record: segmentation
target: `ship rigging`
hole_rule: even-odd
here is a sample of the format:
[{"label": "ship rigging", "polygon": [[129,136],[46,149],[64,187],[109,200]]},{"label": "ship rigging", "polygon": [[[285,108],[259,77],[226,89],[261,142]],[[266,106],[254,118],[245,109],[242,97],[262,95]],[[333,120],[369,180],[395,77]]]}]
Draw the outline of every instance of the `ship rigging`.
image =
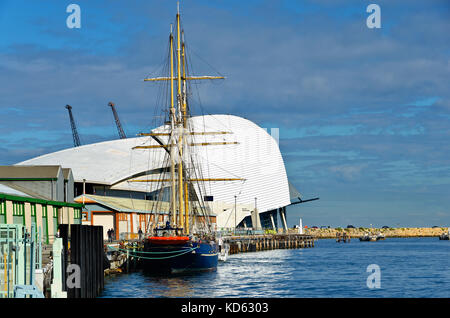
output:
[{"label": "ship rigging", "polygon": [[160,222],[159,214],[162,206],[157,203],[153,210],[155,214],[154,222],[148,222],[154,227],[145,231],[152,234],[144,238],[144,252],[154,257],[145,257],[145,267],[153,271],[162,269],[174,272],[188,270],[208,270],[216,268],[218,256],[214,233],[208,216],[207,197],[202,184],[213,181],[231,181],[244,180],[238,177],[228,178],[203,178],[198,159],[195,154],[195,148],[210,145],[223,145],[238,142],[196,142],[196,136],[202,136],[232,133],[227,131],[214,131],[202,132],[194,131],[189,123],[190,113],[188,96],[189,82],[193,80],[201,80],[224,79],[224,76],[190,76],[187,71],[186,47],[184,39],[184,32],[181,26],[180,12],[178,7],[175,28],[171,24],[169,39],[168,74],[163,76],[144,78],[144,82],[158,82],[169,83],[168,101],[169,105],[165,122],[162,131],[153,131],[139,135],[151,137],[157,144],[136,146],[132,149],[142,149],[163,148],[165,152],[165,167],[157,178],[133,179],[128,182],[158,183],[158,199],[154,202],[162,202],[168,189],[169,199],[169,216],[167,220]]}]

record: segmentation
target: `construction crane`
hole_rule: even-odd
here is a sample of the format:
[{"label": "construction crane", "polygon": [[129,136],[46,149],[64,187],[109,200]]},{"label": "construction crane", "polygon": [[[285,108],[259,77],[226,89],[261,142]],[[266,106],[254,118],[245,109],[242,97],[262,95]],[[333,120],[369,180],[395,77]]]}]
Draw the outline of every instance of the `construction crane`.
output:
[{"label": "construction crane", "polygon": [[125,139],[127,138],[125,134],[121,124],[117,113],[115,108],[115,104],[111,102],[109,102],[108,105],[109,106],[111,107],[114,117],[115,121],[118,131],[120,139]]},{"label": "construction crane", "polygon": [[74,119],[72,113],[72,106],[68,105],[66,105],[65,108],[68,109],[70,120],[72,132],[73,137],[74,147],[77,147],[81,145],[80,139],[77,131]]}]

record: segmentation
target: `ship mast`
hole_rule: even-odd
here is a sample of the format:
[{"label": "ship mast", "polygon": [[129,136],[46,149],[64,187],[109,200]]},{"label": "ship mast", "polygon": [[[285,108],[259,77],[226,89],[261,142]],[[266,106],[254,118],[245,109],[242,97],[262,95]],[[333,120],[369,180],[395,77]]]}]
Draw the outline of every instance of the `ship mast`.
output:
[{"label": "ship mast", "polygon": [[[174,56],[174,46],[173,24],[170,25],[170,53],[169,57],[170,61],[170,76],[164,77],[145,78],[144,81],[170,81],[170,133],[141,133],[140,136],[168,136],[168,140],[167,144],[152,145],[138,146],[132,148],[137,149],[165,148],[169,154],[170,158],[170,179],[162,179],[128,180],[131,182],[166,182],[170,181],[171,185],[170,198],[170,219],[172,226],[181,227],[186,235],[190,233],[189,210],[189,183],[196,182],[231,181],[246,180],[239,178],[191,178],[184,164],[186,161],[183,157],[189,156],[186,153],[188,147],[197,146],[237,144],[237,142],[206,142],[196,143],[192,142],[188,136],[197,135],[230,134],[230,132],[223,131],[213,132],[187,132],[188,127],[187,122],[188,117],[187,104],[187,80],[218,79],[226,78],[222,76],[188,76],[186,70],[186,54],[184,36],[184,32],[181,28],[179,4],[178,2],[176,20],[176,42],[177,57]],[[177,87],[177,99],[175,108],[175,79]],[[175,66],[177,73],[176,78],[175,76]]]},{"label": "ship mast", "polygon": [[178,138],[179,152],[178,175],[178,196],[179,218],[179,224],[183,229],[184,217],[184,197],[183,192],[184,188],[183,181],[183,146],[184,142],[183,131],[184,126],[182,121],[185,113],[184,106],[184,100],[182,96],[181,85],[181,46],[180,25],[180,21],[179,2],[177,5],[177,50],[177,86],[178,90],[177,99],[179,118],[177,130],[179,135]]},{"label": "ship mast", "polygon": [[175,146],[174,142],[175,136],[174,136],[176,120],[176,116],[174,104],[174,83],[173,76],[174,71],[173,50],[173,27],[171,23],[170,38],[170,71],[171,75],[170,80],[171,102],[170,111],[170,116],[171,132],[170,141],[171,145],[170,150],[170,156],[171,164],[170,168],[171,176],[171,203],[170,201],[171,210],[172,224],[175,224],[176,216],[176,198],[175,175]]},{"label": "ship mast", "polygon": [[[187,109],[186,76],[185,48],[184,37],[184,31],[182,31],[182,56],[183,78],[183,88],[182,113],[183,131],[186,132],[187,130]],[[186,181],[184,184],[184,194],[185,212],[185,216],[184,225],[186,234],[189,234],[189,202],[188,189],[187,172],[185,169]]]}]

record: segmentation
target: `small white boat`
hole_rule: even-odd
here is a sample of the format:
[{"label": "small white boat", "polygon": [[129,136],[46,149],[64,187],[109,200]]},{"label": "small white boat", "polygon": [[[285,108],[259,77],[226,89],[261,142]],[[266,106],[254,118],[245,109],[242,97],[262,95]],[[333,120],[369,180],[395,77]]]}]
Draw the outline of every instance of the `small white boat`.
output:
[{"label": "small white boat", "polygon": [[384,240],[385,238],[385,236],[383,234],[379,233],[378,233],[376,237],[377,240]]},{"label": "small white boat", "polygon": [[221,261],[225,262],[227,259],[229,252],[230,247],[228,243],[226,243],[222,245],[219,245],[219,249],[220,249],[218,256],[218,260]]},{"label": "small white boat", "polygon": [[367,234],[367,233],[365,234],[358,239],[361,241],[377,241],[377,236],[371,234]]},{"label": "small white boat", "polygon": [[444,233],[439,236],[439,240],[449,240],[450,238],[450,228],[449,228],[447,233]]}]

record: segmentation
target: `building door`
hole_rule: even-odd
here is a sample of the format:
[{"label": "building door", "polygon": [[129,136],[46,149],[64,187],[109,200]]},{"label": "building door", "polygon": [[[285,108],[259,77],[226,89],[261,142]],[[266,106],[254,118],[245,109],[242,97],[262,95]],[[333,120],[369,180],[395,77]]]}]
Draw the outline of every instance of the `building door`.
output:
[{"label": "building door", "polygon": [[113,229],[115,228],[114,223],[114,216],[112,212],[110,213],[103,213],[105,212],[99,213],[94,213],[93,211],[92,215],[92,219],[91,223],[92,225],[103,226],[103,239],[107,241],[108,237],[107,233],[109,229]]},{"label": "building door", "polygon": [[[126,213],[117,213],[118,220],[118,224],[117,235],[118,233],[120,239],[120,233],[128,233],[129,231],[129,227],[128,214]],[[124,238],[126,238],[125,235]]]}]

